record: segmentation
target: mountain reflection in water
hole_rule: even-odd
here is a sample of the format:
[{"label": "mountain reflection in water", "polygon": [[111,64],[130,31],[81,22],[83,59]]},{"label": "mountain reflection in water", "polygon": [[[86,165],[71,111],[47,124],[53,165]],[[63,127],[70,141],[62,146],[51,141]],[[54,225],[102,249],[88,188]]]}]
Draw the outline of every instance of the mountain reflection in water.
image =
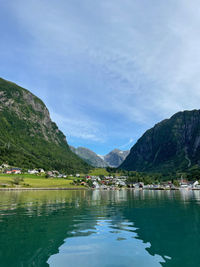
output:
[{"label": "mountain reflection in water", "polygon": [[0,205],[0,267],[51,266],[71,266],[92,266],[139,266],[200,266],[199,249],[200,231],[200,191],[194,191],[136,191],[124,190],[120,191],[65,191],[1,192]]}]

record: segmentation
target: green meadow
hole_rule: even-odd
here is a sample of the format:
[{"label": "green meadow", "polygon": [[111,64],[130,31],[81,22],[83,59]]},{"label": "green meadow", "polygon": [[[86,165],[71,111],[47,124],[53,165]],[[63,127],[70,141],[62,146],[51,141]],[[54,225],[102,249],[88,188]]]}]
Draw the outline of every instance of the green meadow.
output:
[{"label": "green meadow", "polygon": [[17,187],[26,188],[75,188],[80,189],[78,188],[83,188],[83,186],[78,186],[73,184],[73,179],[75,178],[71,177],[66,179],[62,178],[47,178],[43,175],[44,176],[40,176],[28,174],[11,175],[7,174],[0,174],[0,188],[8,188],[12,187],[13,188]]}]

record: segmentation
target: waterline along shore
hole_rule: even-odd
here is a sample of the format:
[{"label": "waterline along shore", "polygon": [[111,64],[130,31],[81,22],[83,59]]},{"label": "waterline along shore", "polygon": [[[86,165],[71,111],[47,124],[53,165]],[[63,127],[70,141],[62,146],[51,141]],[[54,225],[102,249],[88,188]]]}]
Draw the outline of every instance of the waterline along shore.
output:
[{"label": "waterline along shore", "polygon": [[75,187],[69,188],[46,188],[48,187],[44,188],[22,188],[18,187],[20,188],[14,187],[16,188],[0,188],[0,191],[39,191],[37,190],[42,191],[46,190],[50,191],[65,190],[87,190],[89,189],[85,187],[83,188],[79,188]]},{"label": "waterline along shore", "polygon": [[95,191],[93,190],[102,191],[120,191],[124,190],[131,191],[152,191],[150,190],[157,191],[176,191],[180,190],[191,191],[189,190],[196,191],[200,191],[200,189],[198,188],[183,188],[179,187],[175,188],[162,188],[164,187],[156,188],[99,188],[99,189],[87,187],[80,187],[58,188],[60,187],[54,188],[49,187],[39,188],[34,188],[16,187],[12,187],[8,188],[0,188],[0,191],[56,191],[61,190],[59,191],[78,190],[82,190],[82,191],[86,190],[86,191],[90,190]]}]

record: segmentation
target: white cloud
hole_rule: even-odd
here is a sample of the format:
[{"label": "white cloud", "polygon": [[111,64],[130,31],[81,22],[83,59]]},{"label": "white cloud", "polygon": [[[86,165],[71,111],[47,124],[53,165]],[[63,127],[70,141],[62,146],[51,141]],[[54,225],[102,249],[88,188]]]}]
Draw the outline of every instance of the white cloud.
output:
[{"label": "white cloud", "polygon": [[130,149],[130,148],[133,144],[135,141],[133,138],[130,138],[128,142],[118,147],[121,149]]},{"label": "white cloud", "polygon": [[64,117],[59,114],[52,112],[51,111],[51,116],[52,120],[57,122],[60,128],[65,130],[64,131],[68,134],[67,138],[74,137],[84,139],[88,139],[92,141],[100,142],[104,142],[105,138],[99,131],[100,124],[99,126],[97,123],[95,124],[88,119],[90,118],[78,119],[75,116],[74,118]]},{"label": "white cloud", "polygon": [[[28,48],[31,55],[30,60],[41,71],[62,80],[65,88],[67,82],[66,94],[63,93],[63,100],[67,101],[69,109],[73,110],[73,116],[65,110],[66,114],[64,118],[54,114],[54,120],[59,121],[61,126],[65,124],[65,131],[72,136],[83,138],[90,138],[97,141],[102,140],[106,135],[101,129],[106,130],[102,126],[104,120],[104,126],[112,128],[112,114],[119,115],[132,124],[136,123],[150,126],[158,120],[163,119],[180,110],[199,108],[200,90],[200,78],[199,74],[200,62],[200,12],[198,0],[188,2],[184,0],[170,1],[110,0],[95,1],[87,0],[83,1],[77,0],[62,1],[17,0],[10,3],[13,14],[18,17],[20,25],[33,41]],[[76,104],[77,98],[79,103],[85,103],[85,107],[78,108]],[[93,110],[102,114],[97,117]],[[92,108],[91,114],[87,112]],[[133,127],[129,126],[132,132]]]}]

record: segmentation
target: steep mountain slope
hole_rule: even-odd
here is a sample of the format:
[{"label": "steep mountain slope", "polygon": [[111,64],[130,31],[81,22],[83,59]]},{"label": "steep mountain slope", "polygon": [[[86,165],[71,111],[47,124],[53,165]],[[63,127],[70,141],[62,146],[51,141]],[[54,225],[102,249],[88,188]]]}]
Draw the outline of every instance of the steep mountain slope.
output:
[{"label": "steep mountain slope", "polygon": [[86,148],[82,147],[74,148],[76,147],[70,146],[70,149],[89,164],[94,167],[107,167],[108,165],[105,161],[94,152]]},{"label": "steep mountain slope", "polygon": [[42,101],[27,90],[3,79],[0,79],[0,163],[6,162],[11,165],[27,168],[35,168],[54,169],[67,172],[84,171],[90,168],[88,165],[73,153],[71,151],[68,145],[64,134],[60,131],[55,123],[51,121],[48,110]]},{"label": "steep mountain slope", "polygon": [[163,121],[157,124],[152,128],[144,133],[144,134],[131,149],[130,153],[120,167],[122,169],[139,171],[168,172],[187,170],[193,166],[200,164],[200,110],[195,110],[191,111],[178,112],[169,119]]},{"label": "steep mountain slope", "polygon": [[128,155],[129,153],[129,149],[128,151],[124,151],[117,149],[115,149],[109,153],[105,156],[104,157],[104,161],[111,167],[118,167],[121,163],[122,165],[122,163]]}]

